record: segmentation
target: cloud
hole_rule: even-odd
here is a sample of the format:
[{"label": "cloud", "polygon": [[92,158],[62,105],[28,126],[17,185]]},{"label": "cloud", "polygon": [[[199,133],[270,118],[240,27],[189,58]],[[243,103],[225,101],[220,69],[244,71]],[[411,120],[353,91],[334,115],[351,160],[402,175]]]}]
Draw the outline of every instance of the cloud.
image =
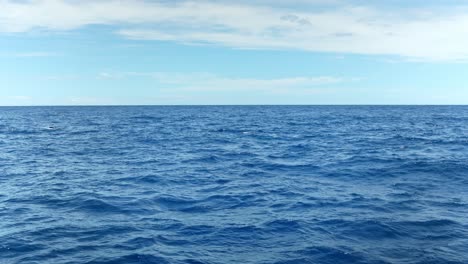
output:
[{"label": "cloud", "polygon": [[108,0],[92,1],[38,0],[22,1],[0,0],[0,32],[25,32],[38,29],[53,31],[75,30],[81,27],[98,24],[115,26],[119,35],[130,39],[168,41],[184,43],[196,43],[221,45],[234,48],[255,49],[292,49],[316,52],[351,53],[381,55],[392,55],[421,60],[466,60],[468,56],[468,9],[464,6],[448,5],[444,8],[392,9],[355,5],[338,1],[263,1],[176,1]]},{"label": "cloud", "polygon": [[[105,79],[121,79],[126,77],[149,78],[153,79],[158,85],[162,89],[174,91],[213,92],[222,92],[231,91],[235,92],[244,91],[262,91],[266,92],[289,91],[294,92],[294,89],[308,89],[346,82],[353,82],[360,81],[360,78],[352,78],[348,79],[331,76],[304,76],[266,79],[252,78],[236,78],[220,76],[209,73],[177,73],[155,72],[151,73],[139,72],[129,72],[125,73],[105,73]],[[98,74],[101,78],[102,73]]]},{"label": "cloud", "polygon": [[30,96],[20,95],[8,95],[4,96],[0,96],[0,106],[5,106],[24,105],[30,105],[34,100],[34,98]]},{"label": "cloud", "polygon": [[101,72],[99,73],[97,78],[100,79],[119,79],[123,77],[123,75],[114,74],[114,73],[105,72]]},{"label": "cloud", "polygon": [[222,76],[210,73],[181,73],[159,72],[128,72],[124,73],[110,73],[109,82],[113,79],[146,78],[154,81],[145,82],[145,86],[148,90],[153,99],[152,103],[167,104],[258,104],[293,103],[297,98],[303,102],[307,101],[305,98],[317,97],[317,95],[332,94],[342,90],[339,86],[344,83],[361,81],[361,78],[345,78],[334,76],[293,76],[278,78],[250,78]]},{"label": "cloud", "polygon": [[91,97],[87,96],[89,97],[70,97],[65,99],[63,104],[68,105],[117,105],[121,104],[119,101],[114,98]]},{"label": "cloud", "polygon": [[8,96],[9,99],[17,101],[31,101],[33,98],[29,96]]}]

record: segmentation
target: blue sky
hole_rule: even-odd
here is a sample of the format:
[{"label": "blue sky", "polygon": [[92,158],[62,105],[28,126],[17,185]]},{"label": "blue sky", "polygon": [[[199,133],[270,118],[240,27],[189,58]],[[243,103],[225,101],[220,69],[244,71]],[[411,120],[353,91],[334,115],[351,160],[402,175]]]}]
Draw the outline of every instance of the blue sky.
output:
[{"label": "blue sky", "polygon": [[191,104],[468,104],[468,4],[465,0],[427,1],[417,0],[359,1],[321,0],[193,1],[41,0],[0,0],[0,105]]}]

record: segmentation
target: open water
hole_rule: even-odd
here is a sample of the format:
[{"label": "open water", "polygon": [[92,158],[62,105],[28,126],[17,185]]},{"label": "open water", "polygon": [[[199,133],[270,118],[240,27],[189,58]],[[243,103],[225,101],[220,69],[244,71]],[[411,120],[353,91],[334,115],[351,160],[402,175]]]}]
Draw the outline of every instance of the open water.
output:
[{"label": "open water", "polygon": [[177,107],[0,107],[0,263],[177,263],[197,264],[236,263],[283,264],[306,263],[468,263],[468,106],[183,106]]}]

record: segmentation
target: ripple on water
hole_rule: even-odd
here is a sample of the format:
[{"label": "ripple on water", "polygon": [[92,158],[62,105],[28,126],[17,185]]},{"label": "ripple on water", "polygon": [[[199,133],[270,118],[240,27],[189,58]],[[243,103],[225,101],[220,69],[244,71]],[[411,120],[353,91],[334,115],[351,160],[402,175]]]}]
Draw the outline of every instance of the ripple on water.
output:
[{"label": "ripple on water", "polygon": [[404,263],[408,264],[443,263],[468,263],[468,199],[466,195],[468,166],[468,107],[304,106],[258,106],[188,107],[56,107],[0,108],[0,263],[187,263],[198,264],[245,263],[276,264],[307,263]]}]

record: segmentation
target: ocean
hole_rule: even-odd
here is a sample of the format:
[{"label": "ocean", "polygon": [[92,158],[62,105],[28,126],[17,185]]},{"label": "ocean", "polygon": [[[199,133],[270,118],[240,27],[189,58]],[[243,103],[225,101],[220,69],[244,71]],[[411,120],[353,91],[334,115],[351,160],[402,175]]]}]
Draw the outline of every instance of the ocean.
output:
[{"label": "ocean", "polygon": [[68,263],[185,263],[189,264],[246,263],[264,264],[323,263],[468,263],[468,106],[126,106],[98,107],[0,107],[0,263]]}]

